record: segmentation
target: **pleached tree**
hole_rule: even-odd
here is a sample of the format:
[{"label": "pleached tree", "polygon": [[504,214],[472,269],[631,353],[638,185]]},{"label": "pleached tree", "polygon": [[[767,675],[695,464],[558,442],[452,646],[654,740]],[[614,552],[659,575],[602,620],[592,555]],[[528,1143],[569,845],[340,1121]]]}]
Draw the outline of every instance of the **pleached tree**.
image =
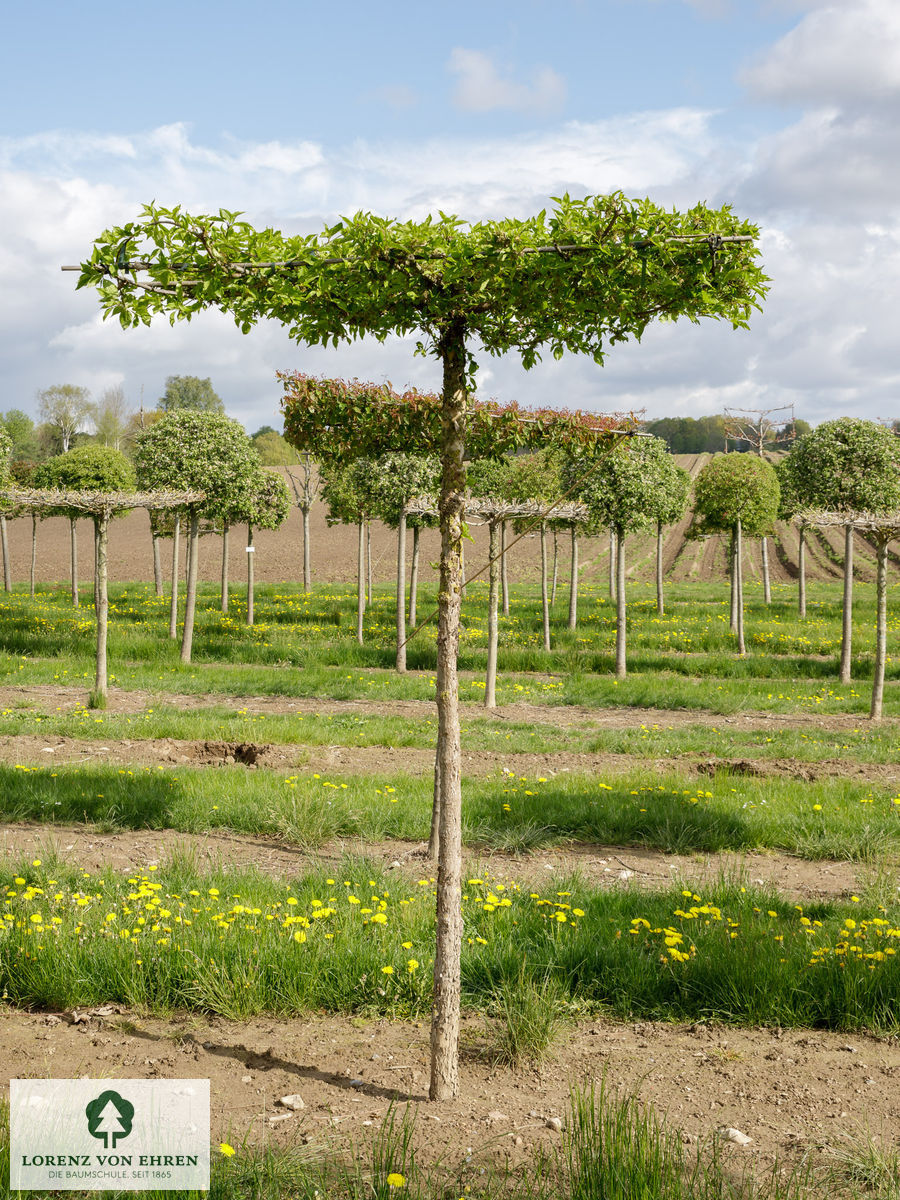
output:
[{"label": "pleached tree", "polygon": [[[80,270],[79,287],[96,286],[104,313],[128,327],[151,321],[154,315],[187,320],[207,306],[228,312],[246,333],[261,319],[276,319],[302,344],[339,343],[370,335],[381,342],[400,333],[418,336],[420,350],[438,359],[442,372],[439,449],[442,464],[440,602],[436,688],[442,785],[442,815],[438,872],[430,1097],[441,1100],[457,1095],[462,929],[461,892],[461,761],[457,674],[467,419],[477,366],[470,347],[478,344],[485,355],[517,354],[525,368],[534,366],[544,348],[555,356],[587,352],[601,365],[610,346],[639,336],[655,318],[723,318],[744,327],[766,291],[766,280],[757,263],[756,229],[730,211],[701,205],[682,213],[616,194],[573,199],[566,195],[536,217],[467,223],[452,215],[403,222],[361,212],[316,234],[287,237],[272,229],[258,230],[226,210],[207,217],[147,205],[137,221],[103,232]],[[399,419],[392,449],[428,450],[416,441],[402,441],[404,422]]]}]

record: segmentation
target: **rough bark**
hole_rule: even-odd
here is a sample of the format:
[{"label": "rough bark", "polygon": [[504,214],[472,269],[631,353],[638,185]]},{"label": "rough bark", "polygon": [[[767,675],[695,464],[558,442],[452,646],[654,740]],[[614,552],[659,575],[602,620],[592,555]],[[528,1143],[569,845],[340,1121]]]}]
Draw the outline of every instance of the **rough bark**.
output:
[{"label": "rough bark", "polygon": [[853,530],[851,526],[845,526],[845,537],[842,625],[842,635],[839,674],[840,683],[848,685],[851,681],[852,636],[853,578]]},{"label": "rough bark", "polygon": [[371,524],[367,520],[366,525],[366,544],[367,566],[367,604],[371,607],[373,596],[373,571],[372,556],[371,533]]},{"label": "rough bark", "polygon": [[806,528],[802,524],[799,529],[798,552],[798,612],[801,617],[806,617]]},{"label": "rough bark", "polygon": [[0,514],[0,545],[2,545],[2,554],[4,585],[4,590],[9,593],[12,589],[7,524],[6,517]]},{"label": "rough bark", "polygon": [[568,620],[568,630],[575,630],[577,626],[578,582],[578,536],[575,524],[571,528],[571,565]]},{"label": "rough bark", "polygon": [[418,525],[414,525],[410,576],[409,613],[408,619],[410,627],[415,628],[417,613],[417,593],[419,570],[419,551],[420,529]]},{"label": "rough bark", "polygon": [[764,601],[765,605],[771,605],[771,588],[769,562],[768,547],[768,539],[764,536],[761,540],[761,558]]},{"label": "rough bark", "polygon": [[738,519],[735,526],[735,547],[736,613],[738,654],[743,657],[746,653],[744,633],[743,573],[742,552],[742,528],[740,519]]},{"label": "rough bark", "polygon": [[616,679],[625,679],[627,672],[626,651],[627,617],[625,589],[625,531],[619,528],[616,532],[616,641]]},{"label": "rough bark", "polygon": [[364,522],[360,520],[358,524],[358,560],[357,564],[358,582],[357,609],[357,630],[356,634],[358,643],[363,645],[363,622],[366,604],[366,584],[365,569],[366,551]]},{"label": "rough bark", "polygon": [[189,551],[189,562],[187,575],[185,606],[180,660],[187,665],[191,660],[192,644],[197,592],[199,548],[199,513],[192,507],[190,516]]},{"label": "rough bark", "polygon": [[174,520],[172,546],[173,544],[169,625],[169,637],[174,640],[177,635],[177,625],[179,578],[181,516],[177,512]]},{"label": "rough bark", "polygon": [[77,537],[76,522],[75,518],[70,518],[71,571],[71,592],[73,607],[79,608],[78,571]]},{"label": "rough bark", "polygon": [[439,342],[443,366],[440,524],[441,550],[438,633],[438,657],[440,665],[437,693],[439,728],[437,753],[440,775],[440,817],[437,889],[433,1006],[431,1036],[431,1073],[429,1093],[431,1100],[455,1099],[459,1089],[458,1048],[460,1009],[462,924],[461,898],[461,758],[457,663],[460,617],[462,572],[461,559],[465,493],[464,428],[466,407],[464,326],[461,321],[451,323]]},{"label": "rough bark", "polygon": [[105,707],[108,687],[107,665],[108,614],[108,517],[95,518],[96,572],[97,595],[96,600],[96,664],[94,693],[92,700],[94,707]]},{"label": "rough bark", "polygon": [[657,525],[656,570],[657,612],[660,616],[664,615],[663,570],[663,523],[658,521]]},{"label": "rough bark", "polygon": [[229,610],[229,535],[230,531],[228,522],[223,522],[222,545],[221,582],[220,586],[221,604],[221,612],[226,615]]},{"label": "rough bark", "polygon": [[151,533],[155,596],[161,599],[163,596],[163,585],[159,538],[155,533]]},{"label": "rough bark", "polygon": [[555,527],[552,532],[553,538],[552,577],[550,600],[551,609],[555,605],[558,583],[558,533]]},{"label": "rough bark", "polygon": [[406,534],[407,530],[406,511],[402,509],[398,521],[397,585],[396,606],[396,634],[397,638],[396,659],[396,670],[401,673],[406,672],[406,597],[405,593],[406,573]]},{"label": "rough bark", "polygon": [[254,565],[255,555],[255,548],[253,544],[253,527],[248,522],[247,531],[247,546],[246,550],[247,564],[247,625],[251,627],[254,623],[255,611],[255,569]]},{"label": "rough bark", "polygon": [[38,517],[36,512],[32,512],[32,519],[31,559],[30,566],[30,595],[33,599],[35,595],[36,561],[37,528],[38,522]]},{"label": "rough bark", "polygon": [[99,591],[99,529],[96,518],[94,520],[94,551],[93,606],[96,615],[98,603]]},{"label": "rough bark", "polygon": [[310,510],[308,506],[301,509],[302,517],[303,547],[303,579],[304,591],[308,593],[311,591],[311,569],[310,546]]},{"label": "rough bark", "polygon": [[498,522],[491,521],[489,527],[489,596],[488,619],[488,644],[485,698],[485,707],[492,708],[496,706],[496,685],[498,650],[498,624],[500,533]]},{"label": "rough bark", "polygon": [[616,568],[616,535],[614,529],[610,526],[609,535],[609,595],[612,600],[616,600],[616,579],[617,575]]},{"label": "rough bark", "polygon": [[510,611],[508,573],[506,548],[507,538],[507,524],[504,520],[501,524],[501,575],[502,611],[504,616],[509,616]]},{"label": "rough bark", "polygon": [[729,542],[729,565],[730,587],[730,631],[736,635],[738,626],[738,590],[736,540],[734,529],[732,529]]},{"label": "rough bark", "polygon": [[548,595],[547,530],[545,522],[541,522],[540,531],[541,565],[542,630],[543,636],[543,647],[546,652],[551,649],[550,638],[549,603]]},{"label": "rough bark", "polygon": [[880,536],[877,542],[876,603],[876,645],[873,684],[870,711],[870,719],[881,720],[882,716],[886,657],[887,627],[887,567],[888,537]]}]

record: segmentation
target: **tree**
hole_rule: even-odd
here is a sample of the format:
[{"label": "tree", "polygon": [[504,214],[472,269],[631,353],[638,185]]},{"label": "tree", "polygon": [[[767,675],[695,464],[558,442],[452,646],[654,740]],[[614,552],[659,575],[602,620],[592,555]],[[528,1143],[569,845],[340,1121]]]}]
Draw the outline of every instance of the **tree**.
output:
[{"label": "tree", "polygon": [[656,473],[648,505],[649,516],[657,523],[656,572],[657,611],[660,616],[664,614],[663,579],[663,528],[681,520],[686,510],[691,486],[690,475],[674,461],[670,454],[656,459]]},{"label": "tree", "polygon": [[[12,449],[12,440],[4,427],[0,424],[0,487],[7,487],[11,479],[10,464]],[[0,553],[2,553],[2,560],[4,579],[4,588],[7,592],[11,591],[11,579],[9,558],[8,539],[6,523],[6,512],[0,507]]]},{"label": "tree", "polygon": [[119,386],[106,388],[94,407],[93,419],[98,443],[122,451],[128,434],[131,415],[123,388]]},{"label": "tree", "polygon": [[321,497],[328,509],[326,519],[329,524],[356,524],[358,531],[357,582],[357,621],[356,636],[358,644],[363,645],[363,623],[366,606],[365,565],[365,526],[373,513],[375,502],[371,489],[372,477],[374,469],[372,459],[360,457],[347,463],[336,462],[324,463],[320,466]]},{"label": "tree", "polygon": [[731,533],[730,557],[732,586],[732,600],[739,654],[743,656],[746,652],[744,636],[742,571],[742,535],[761,536],[770,533],[779,509],[780,493],[777,475],[773,467],[763,459],[751,454],[722,454],[716,456],[700,471],[695,482],[695,514],[693,531],[695,536],[725,532]]},{"label": "tree", "polygon": [[20,409],[12,409],[0,415],[0,424],[10,439],[11,443],[11,454],[13,462],[34,460],[37,455],[37,445],[34,420]]},{"label": "tree", "polygon": [[290,508],[290,499],[287,486],[281,477],[259,468],[249,481],[241,504],[230,510],[229,516],[234,520],[240,520],[247,524],[247,575],[248,579],[247,624],[252,626],[254,622],[255,547],[253,543],[254,528],[272,530],[277,529],[285,520]]},{"label": "tree", "polygon": [[83,428],[92,414],[92,407],[89,390],[83,387],[67,384],[52,386],[38,393],[39,416],[55,433],[59,438],[62,452],[67,452],[71,448],[75,435]]},{"label": "tree", "polygon": [[[139,485],[147,490],[166,489],[203,493],[204,501],[191,504],[188,509],[190,541],[188,574],[182,635],[181,661],[190,663],[197,589],[200,519],[204,518],[219,522],[226,520],[228,513],[240,507],[258,470],[258,460],[248,437],[239,423],[223,414],[186,409],[168,413],[139,436],[136,442],[135,461]],[[177,603],[177,554],[173,545],[173,605]],[[181,525],[176,513],[175,534]]]},{"label": "tree", "polygon": [[286,472],[293,492],[296,505],[301,513],[302,533],[303,585],[306,593],[311,592],[310,525],[310,513],[321,486],[321,478],[310,454],[306,451],[298,455],[296,451],[292,451],[299,460],[294,469]]},{"label": "tree", "polygon": [[848,522],[844,528],[845,538],[842,637],[839,673],[841,683],[848,684],[851,678],[853,579],[853,523],[849,518],[862,514],[873,516],[884,515],[900,509],[900,443],[890,430],[876,423],[858,418],[845,417],[821,424],[795,442],[790,452],[791,472],[799,508],[848,514]]},{"label": "tree", "polygon": [[265,428],[252,436],[251,440],[259,455],[261,464],[265,466],[287,466],[294,465],[297,460],[297,453],[282,436],[273,430]]},{"label": "tree", "polygon": [[165,413],[186,410],[208,413],[224,413],[224,403],[212,387],[210,378],[203,379],[193,376],[169,376],[166,380],[164,394],[157,403],[157,408]]},{"label": "tree", "polygon": [[[520,456],[508,461],[505,488],[505,499],[522,502],[531,501],[545,508],[560,499],[560,462],[558,453],[553,448],[532,455]],[[547,565],[547,520],[541,519],[537,521],[539,533],[541,564],[542,637],[544,651],[549,652],[551,648],[550,633],[550,613]],[[534,524],[534,519],[526,518],[517,522],[517,531]]]},{"label": "tree", "polygon": [[263,317],[279,319],[295,340],[307,344],[346,342],[368,334],[381,341],[398,334],[417,334],[421,349],[441,362],[441,551],[436,688],[442,785],[430,1096],[441,1100],[457,1094],[461,940],[461,763],[457,665],[465,479],[466,416],[477,365],[468,346],[477,343],[489,356],[517,352],[525,368],[535,365],[544,347],[559,358],[566,352],[588,353],[601,365],[608,347],[639,336],[656,317],[723,318],[742,328],[766,291],[766,279],[757,264],[756,229],[725,208],[716,211],[701,205],[683,214],[617,194],[574,200],[566,196],[532,219],[489,221],[467,225],[454,215],[406,223],[359,212],[316,235],[286,237],[272,230],[258,231],[228,211],[197,218],[178,208],[145,207],[139,221],[105,231],[95,242],[90,262],[82,263],[79,286],[97,286],[103,311],[127,327],[149,322],[156,313],[187,320],[206,306],[228,311],[246,333]]},{"label": "tree", "polygon": [[778,518],[785,521],[797,520],[798,530],[798,613],[800,617],[806,617],[806,539],[807,521],[800,515],[804,506],[802,500],[796,476],[797,458],[789,454],[775,464],[780,490],[780,497]]},{"label": "tree", "polygon": [[38,489],[97,496],[97,504],[79,503],[77,507],[69,507],[63,502],[57,510],[69,516],[74,526],[75,513],[87,513],[93,519],[95,538],[96,673],[95,684],[91,699],[91,707],[105,707],[107,691],[108,567],[108,529],[113,507],[102,498],[133,491],[135,484],[134,468],[124,454],[109,447],[87,445],[78,447],[43,464],[35,475],[35,484]]}]

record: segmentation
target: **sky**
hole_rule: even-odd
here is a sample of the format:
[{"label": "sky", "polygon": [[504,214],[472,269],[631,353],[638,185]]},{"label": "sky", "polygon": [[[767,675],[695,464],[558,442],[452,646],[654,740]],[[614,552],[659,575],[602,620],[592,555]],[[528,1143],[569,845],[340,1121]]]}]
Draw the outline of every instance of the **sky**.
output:
[{"label": "sky", "polygon": [[359,208],[407,220],[446,210],[469,220],[530,215],[564,192],[579,196],[618,190],[672,207],[727,204],[757,225],[771,293],[746,332],[715,322],[652,325],[640,341],[612,348],[603,367],[573,355],[524,371],[515,356],[480,361],[479,393],[531,405],[643,411],[648,418],[788,407],[811,424],[849,414],[883,421],[900,417],[900,152],[900,4],[895,0],[497,0],[389,4],[162,0],[145,7],[95,0],[0,0],[4,36],[0,52],[0,407],[37,414],[39,390],[62,382],[88,387],[95,398],[121,384],[132,407],[154,407],[170,374],[209,377],[228,409],[251,433],[264,424],[280,429],[278,370],[291,369],[433,389],[440,383],[436,362],[413,355],[415,338],[360,342],[330,350],[297,346],[272,322],[243,335],[222,313],[126,331],[101,319],[97,296],[59,266],[81,262],[102,230],[134,218],[149,200],[194,211],[242,210],[251,222],[310,233]]}]

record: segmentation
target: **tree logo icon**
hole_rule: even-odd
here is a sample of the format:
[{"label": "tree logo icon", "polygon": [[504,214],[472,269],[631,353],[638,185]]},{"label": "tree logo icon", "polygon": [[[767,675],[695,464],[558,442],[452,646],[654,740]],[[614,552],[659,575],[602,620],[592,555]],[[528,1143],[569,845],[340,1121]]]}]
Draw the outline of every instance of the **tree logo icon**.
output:
[{"label": "tree logo icon", "polygon": [[134,1113],[134,1106],[115,1091],[109,1090],[103,1092],[86,1106],[86,1113],[89,1131],[92,1136],[103,1139],[105,1149],[115,1148],[118,1141],[128,1136],[131,1132]]}]

